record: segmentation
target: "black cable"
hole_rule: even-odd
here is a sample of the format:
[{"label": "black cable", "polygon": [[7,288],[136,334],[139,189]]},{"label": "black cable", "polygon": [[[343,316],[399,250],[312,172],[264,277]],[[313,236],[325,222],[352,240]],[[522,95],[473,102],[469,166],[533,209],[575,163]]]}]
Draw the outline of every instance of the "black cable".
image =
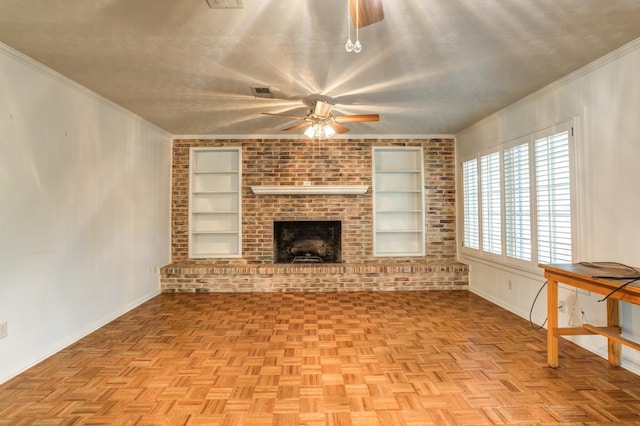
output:
[{"label": "black cable", "polygon": [[596,301],[598,302],[602,302],[606,300],[613,294],[620,290],[628,285],[638,281],[640,281],[640,277],[633,279],[619,286],[615,289],[609,293],[603,298],[599,300]]},{"label": "black cable", "polygon": [[584,266],[596,268],[604,268],[608,266],[614,265],[619,266],[623,268],[633,272],[635,276],[626,277],[614,276],[608,276],[600,275],[592,276],[592,278],[608,279],[612,280],[613,279],[621,280],[619,279],[630,279],[630,281],[622,284],[615,289],[609,293],[603,298],[596,301],[601,302],[606,300],[613,294],[627,286],[635,282],[640,281],[640,270],[628,265],[618,262],[580,262],[579,264]]},{"label": "black cable", "polygon": [[539,330],[543,328],[546,323],[548,318],[546,318],[540,326],[535,326],[532,320],[532,313],[536,302],[540,294],[546,285],[547,285],[547,281],[545,281],[543,285],[542,285],[537,293],[531,306],[530,312],[529,315],[529,320],[531,327],[535,330]]}]

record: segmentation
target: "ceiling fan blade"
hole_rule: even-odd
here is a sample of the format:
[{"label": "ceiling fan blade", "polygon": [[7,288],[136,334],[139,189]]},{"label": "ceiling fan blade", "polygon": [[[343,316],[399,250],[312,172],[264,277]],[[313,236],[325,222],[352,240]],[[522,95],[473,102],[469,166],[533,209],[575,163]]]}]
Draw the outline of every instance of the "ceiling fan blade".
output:
[{"label": "ceiling fan blade", "polygon": [[342,134],[346,133],[350,131],[351,130],[337,123],[332,123],[328,125],[333,128],[337,134]]},{"label": "ceiling fan blade", "polygon": [[292,126],[281,130],[284,131],[288,131],[300,129],[306,127],[307,127],[310,125],[306,122],[298,124]]},{"label": "ceiling fan blade", "polygon": [[[356,0],[349,0],[350,6],[350,10],[353,24],[358,28],[360,28],[380,21],[384,19],[384,14],[382,4],[382,0],[357,0],[358,4],[358,9],[356,9]],[[356,18],[356,10],[358,10],[358,15]]]},{"label": "ceiling fan blade", "polygon": [[339,123],[360,122],[374,122],[379,121],[379,114],[362,114],[360,115],[348,115],[336,116],[334,117],[335,121]]},{"label": "ceiling fan blade", "polygon": [[262,112],[261,114],[266,115],[275,116],[284,117],[302,120],[306,120],[306,117],[302,116],[291,115],[287,114],[271,113]]}]

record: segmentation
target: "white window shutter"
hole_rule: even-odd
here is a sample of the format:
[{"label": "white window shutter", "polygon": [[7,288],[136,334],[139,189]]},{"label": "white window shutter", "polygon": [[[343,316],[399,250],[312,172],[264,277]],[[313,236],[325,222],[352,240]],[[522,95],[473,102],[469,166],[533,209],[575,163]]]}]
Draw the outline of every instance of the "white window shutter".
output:
[{"label": "white window shutter", "polygon": [[482,251],[497,255],[502,255],[501,206],[501,183],[500,152],[496,152],[485,155],[480,158],[481,179],[482,231]]},{"label": "white window shutter", "polygon": [[505,206],[505,229],[506,255],[511,258],[527,261],[531,261],[532,255],[531,208],[529,143],[527,142],[505,149],[503,155]]},{"label": "white window shutter", "polygon": [[534,143],[535,159],[538,242],[538,262],[543,263],[572,263],[572,227],[571,204],[570,156],[569,147],[569,130],[543,137],[536,138]]},{"label": "white window shutter", "polygon": [[463,180],[463,247],[479,250],[479,208],[478,204],[479,200],[478,195],[478,162],[475,158],[471,160],[463,162],[462,168]]}]

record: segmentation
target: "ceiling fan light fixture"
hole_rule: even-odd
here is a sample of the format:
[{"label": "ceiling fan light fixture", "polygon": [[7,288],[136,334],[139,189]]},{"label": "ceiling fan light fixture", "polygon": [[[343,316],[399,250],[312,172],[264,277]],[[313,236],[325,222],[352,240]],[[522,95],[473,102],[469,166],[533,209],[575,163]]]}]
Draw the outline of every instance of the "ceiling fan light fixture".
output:
[{"label": "ceiling fan light fixture", "polygon": [[323,129],[325,137],[328,138],[330,138],[336,134],[336,132],[331,125],[324,125]]},{"label": "ceiling fan light fixture", "polygon": [[334,136],[336,132],[330,124],[325,124],[316,122],[311,124],[307,128],[304,132],[304,135],[311,139],[316,138],[330,138]]},{"label": "ceiling fan light fixture", "polygon": [[317,124],[312,124],[304,131],[304,135],[308,137],[309,138],[313,138],[316,136]]}]

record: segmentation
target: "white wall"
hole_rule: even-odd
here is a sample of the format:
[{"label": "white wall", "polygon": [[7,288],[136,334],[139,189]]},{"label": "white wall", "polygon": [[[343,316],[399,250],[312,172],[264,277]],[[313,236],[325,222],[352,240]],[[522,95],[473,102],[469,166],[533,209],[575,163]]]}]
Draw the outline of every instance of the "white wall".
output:
[{"label": "white wall", "polygon": [[[576,119],[577,189],[578,234],[576,240],[579,261],[615,261],[640,267],[640,39],[633,42],[493,115],[456,135],[456,154],[459,159],[567,119]],[[471,265],[470,290],[528,319],[535,295],[544,281],[540,270],[529,274],[464,256],[459,248],[460,260]],[[605,303],[597,303],[598,296],[579,293],[578,304],[583,308],[590,323],[606,324]],[[625,335],[640,342],[640,307],[623,304],[622,312]],[[606,353],[606,338],[593,336],[573,338],[578,343],[603,357]],[[623,366],[640,373],[640,353],[625,347],[623,351]],[[535,323],[542,323],[546,315],[546,293],[544,290],[532,311]],[[460,186],[458,186],[458,217],[462,217],[462,203]],[[462,241],[462,222],[458,221],[458,241]],[[568,323],[568,315],[561,314],[561,325]],[[566,289],[561,295],[560,300],[569,295]]]},{"label": "white wall", "polygon": [[8,321],[9,336],[0,341],[0,384],[8,379],[159,293],[159,278],[154,268],[170,262],[170,135],[128,112],[12,50],[0,43],[0,321]]}]

